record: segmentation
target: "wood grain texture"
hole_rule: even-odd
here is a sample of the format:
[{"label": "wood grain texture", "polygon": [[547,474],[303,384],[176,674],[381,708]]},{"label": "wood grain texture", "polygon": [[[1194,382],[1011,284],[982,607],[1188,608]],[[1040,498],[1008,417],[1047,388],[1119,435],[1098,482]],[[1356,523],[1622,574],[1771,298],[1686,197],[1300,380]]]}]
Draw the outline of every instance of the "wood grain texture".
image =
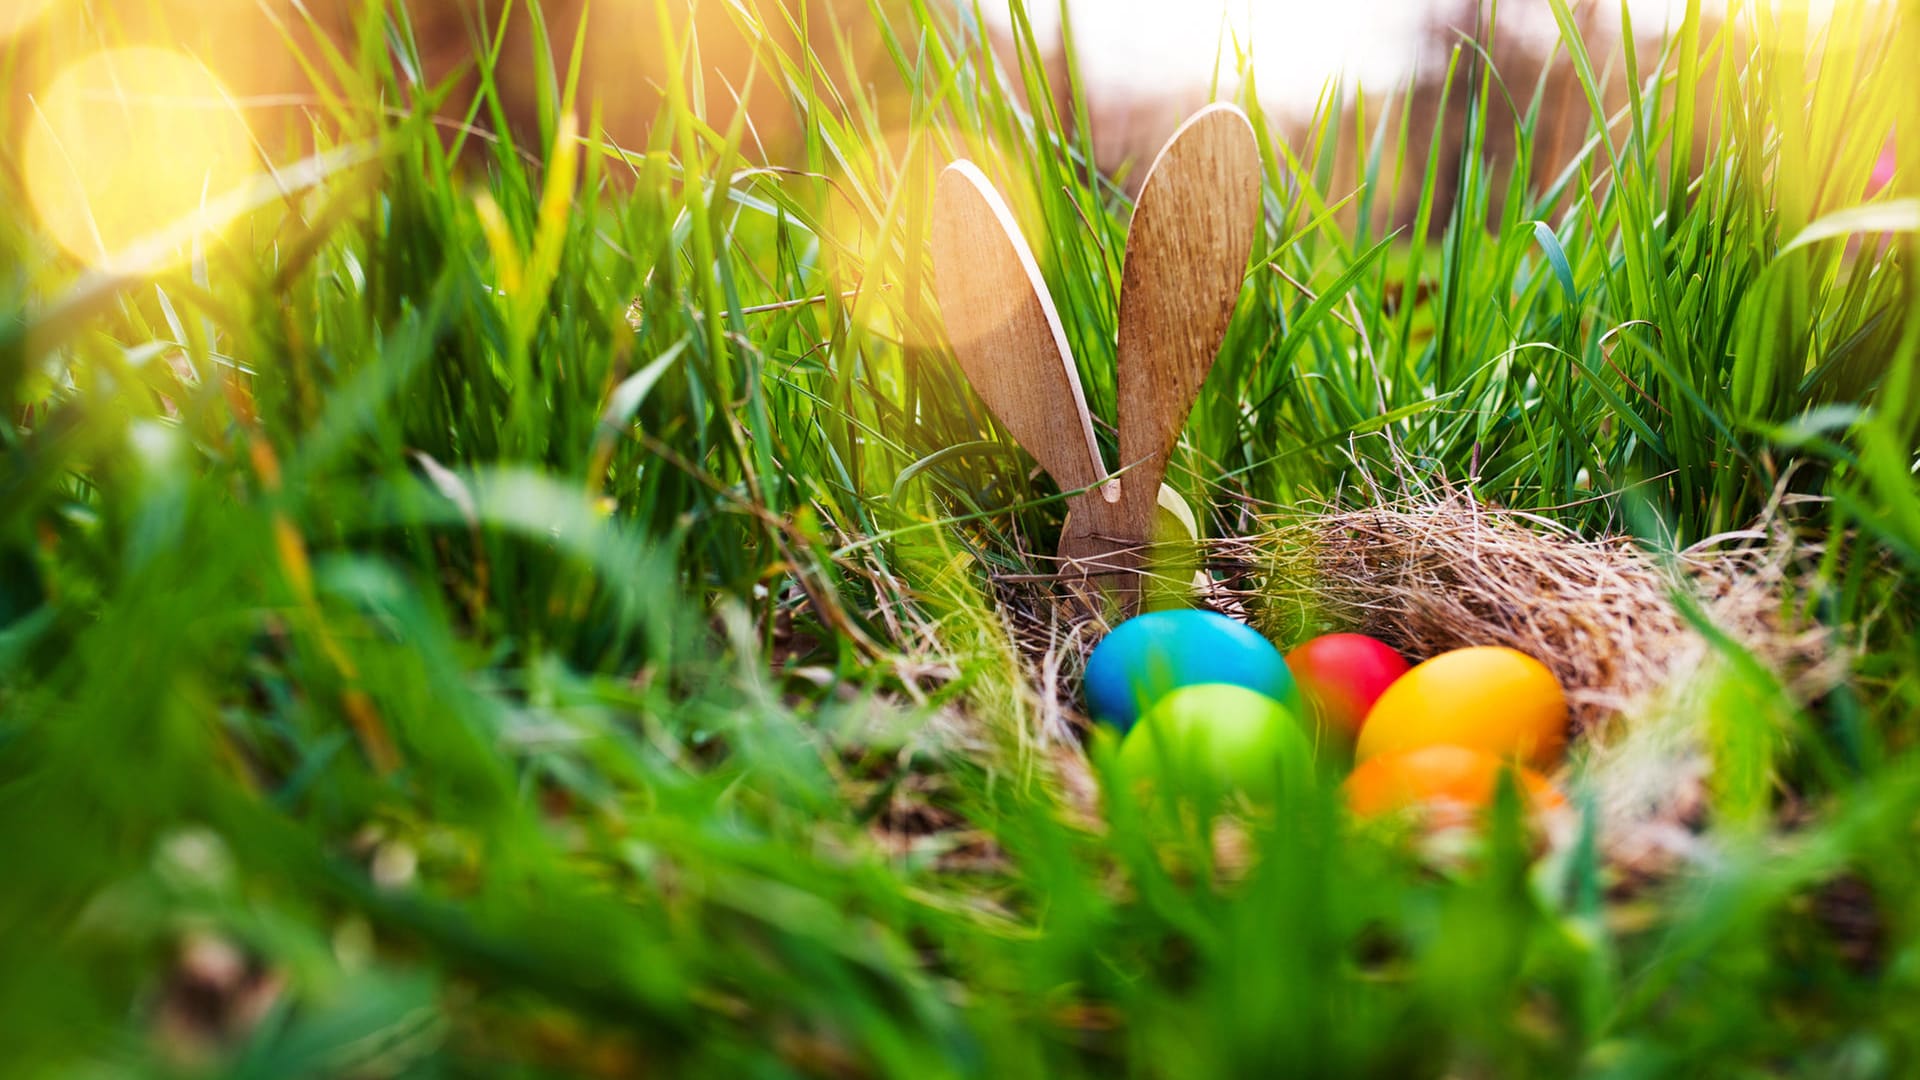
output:
[{"label": "wood grain texture", "polygon": [[1130,226],[1123,270],[1117,354],[1118,419],[1124,532],[1131,536],[1148,537],[1168,459],[1221,345],[1237,301],[1261,211],[1261,167],[1253,128],[1239,108],[1219,103],[1194,114],[1163,147],[1145,181]]},{"label": "wood grain texture", "polygon": [[1081,384],[1055,310],[1031,252],[1006,205],[981,171],[969,161],[956,161],[943,172],[936,187],[932,234],[936,294],[952,351],[977,394],[1012,437],[1025,447],[1063,490],[1090,489],[1069,499],[1070,515],[1060,552],[1063,559],[1130,568],[1135,557],[1121,553],[1133,545],[1124,529],[1117,488],[1102,463]]}]

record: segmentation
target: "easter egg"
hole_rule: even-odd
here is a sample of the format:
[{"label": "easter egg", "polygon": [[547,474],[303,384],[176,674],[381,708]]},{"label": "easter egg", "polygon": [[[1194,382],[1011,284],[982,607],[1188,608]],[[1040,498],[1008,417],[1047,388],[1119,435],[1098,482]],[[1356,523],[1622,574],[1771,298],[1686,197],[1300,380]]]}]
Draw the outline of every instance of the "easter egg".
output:
[{"label": "easter egg", "polygon": [[1191,508],[1175,489],[1163,482],[1156,494],[1156,509],[1152,535],[1156,542],[1190,542],[1198,539],[1199,531],[1197,520]]},{"label": "easter egg", "polygon": [[1349,776],[1343,787],[1350,809],[1362,818],[1419,807],[1446,824],[1459,817],[1471,818],[1492,804],[1503,771],[1513,767],[1522,797],[1535,813],[1565,806],[1563,797],[1541,776],[1528,768],[1513,766],[1487,751],[1455,746],[1429,746],[1407,751],[1383,754],[1364,761]]},{"label": "easter egg", "polygon": [[1297,706],[1297,692],[1280,653],[1264,637],[1250,627],[1213,612],[1187,609],[1149,612],[1122,623],[1103,639],[1088,658],[1083,681],[1090,715],[1124,733],[1130,730],[1144,710],[1176,688],[1207,683],[1238,685],[1290,706]]},{"label": "easter egg", "polygon": [[1378,755],[1436,745],[1466,746],[1542,768],[1552,767],[1565,744],[1569,717],[1566,697],[1558,682],[1542,663],[1516,650],[1500,647],[1475,647],[1452,651],[1419,664],[1389,686],[1367,713],[1355,748],[1356,759],[1363,761]]},{"label": "easter egg", "polygon": [[1199,684],[1176,689],[1152,705],[1122,743],[1118,759],[1119,774],[1130,783],[1148,779],[1156,791],[1168,789],[1181,795],[1238,790],[1256,801],[1272,802],[1282,790],[1312,782],[1312,751],[1295,715],[1274,699],[1239,685]]},{"label": "easter egg", "polygon": [[1357,735],[1369,710],[1386,689],[1410,668],[1407,663],[1394,649],[1375,639],[1351,632],[1318,636],[1294,648],[1284,659],[1311,713],[1328,729],[1342,733],[1350,740]]},{"label": "easter egg", "polygon": [[1159,488],[1151,535],[1153,544],[1148,556],[1143,591],[1143,607],[1150,611],[1185,607],[1191,605],[1193,596],[1207,587],[1207,581],[1202,566],[1198,522],[1192,510],[1175,489],[1163,483]]}]

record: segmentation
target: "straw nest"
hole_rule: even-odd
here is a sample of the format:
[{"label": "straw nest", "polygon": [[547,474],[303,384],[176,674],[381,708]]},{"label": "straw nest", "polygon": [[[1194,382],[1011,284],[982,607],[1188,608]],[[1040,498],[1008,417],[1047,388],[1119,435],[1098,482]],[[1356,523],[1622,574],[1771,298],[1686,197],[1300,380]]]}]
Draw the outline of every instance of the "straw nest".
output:
[{"label": "straw nest", "polygon": [[[1566,687],[1578,738],[1560,781],[1591,793],[1600,812],[1600,839],[1612,864],[1626,873],[1658,874],[1712,854],[1702,835],[1712,782],[1708,713],[1727,707],[1727,681],[1764,675],[1775,703],[1807,704],[1831,690],[1845,673],[1844,659],[1831,631],[1801,611],[1802,580],[1819,551],[1795,536],[1779,506],[1754,528],[1709,539],[1677,553],[1655,555],[1626,539],[1585,540],[1539,516],[1487,507],[1451,492],[1414,503],[1268,519],[1250,537],[1206,542],[1210,585],[1201,603],[1252,622],[1281,644],[1331,630],[1354,630],[1381,638],[1415,661],[1469,645],[1505,645],[1541,659]],[[1002,586],[1004,616],[1029,657],[1038,690],[1041,742],[1052,750],[1069,794],[1095,798],[1074,733],[1085,725],[1073,691],[1085,656],[1107,627],[1097,620],[1078,620],[1024,583]],[[1773,723],[1757,708],[1749,722]]]}]

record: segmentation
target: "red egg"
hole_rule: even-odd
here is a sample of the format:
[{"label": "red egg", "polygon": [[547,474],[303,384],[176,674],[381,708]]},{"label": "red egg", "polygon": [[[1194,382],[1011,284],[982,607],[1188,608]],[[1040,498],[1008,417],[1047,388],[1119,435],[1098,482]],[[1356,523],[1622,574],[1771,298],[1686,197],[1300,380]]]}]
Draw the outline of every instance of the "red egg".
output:
[{"label": "red egg", "polygon": [[1407,663],[1396,651],[1379,641],[1361,634],[1339,633],[1312,638],[1286,655],[1285,661],[1311,711],[1328,730],[1344,734],[1349,740],[1356,737],[1370,708],[1394,681],[1410,669]]}]

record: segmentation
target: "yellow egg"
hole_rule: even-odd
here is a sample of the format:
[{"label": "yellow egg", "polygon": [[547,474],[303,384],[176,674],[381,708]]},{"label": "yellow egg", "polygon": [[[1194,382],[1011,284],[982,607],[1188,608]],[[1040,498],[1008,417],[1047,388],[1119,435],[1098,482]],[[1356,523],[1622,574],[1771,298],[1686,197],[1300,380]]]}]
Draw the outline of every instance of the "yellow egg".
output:
[{"label": "yellow egg", "polygon": [[1163,483],[1159,488],[1152,532],[1153,545],[1146,568],[1144,609],[1151,611],[1191,606],[1193,596],[1206,590],[1208,583],[1204,570],[1198,523],[1192,510],[1175,489]]},{"label": "yellow egg", "polygon": [[1451,745],[1477,749],[1548,770],[1556,763],[1567,738],[1568,706],[1562,687],[1543,664],[1522,652],[1502,647],[1474,647],[1449,652],[1418,665],[1390,685],[1367,714],[1356,745],[1356,760],[1428,746]]},{"label": "yellow egg", "polygon": [[1197,520],[1191,508],[1176,490],[1163,482],[1157,492],[1155,521],[1153,527],[1153,537],[1156,542],[1163,543],[1193,542],[1198,539],[1199,531]]}]

